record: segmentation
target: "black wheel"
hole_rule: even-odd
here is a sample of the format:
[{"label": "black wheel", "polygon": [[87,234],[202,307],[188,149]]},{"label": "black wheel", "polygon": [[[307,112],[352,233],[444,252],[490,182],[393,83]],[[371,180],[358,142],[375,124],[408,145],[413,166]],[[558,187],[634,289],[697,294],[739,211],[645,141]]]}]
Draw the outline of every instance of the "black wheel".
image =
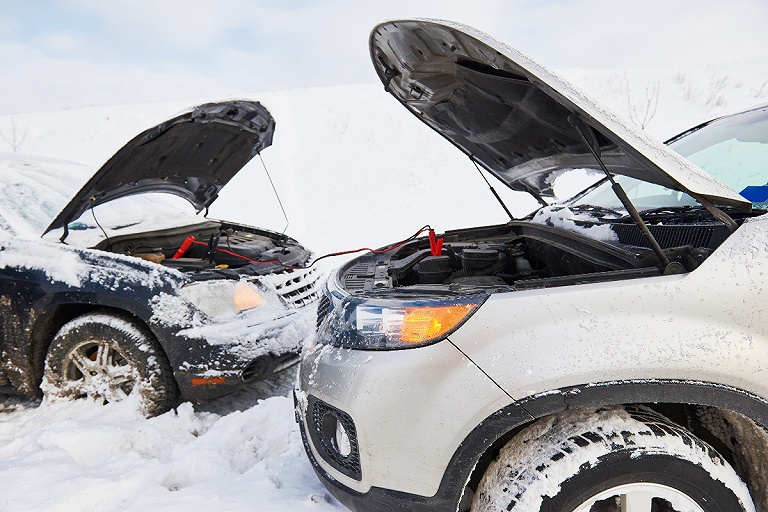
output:
[{"label": "black wheel", "polygon": [[505,446],[485,474],[474,497],[471,511],[556,512],[751,512],[755,510],[748,489],[728,463],[712,448],[683,428],[645,407],[617,407],[575,411],[537,422],[517,436]]},{"label": "black wheel", "polygon": [[159,415],[176,405],[178,390],[168,360],[151,333],[125,316],[109,313],[90,313],[74,319],[64,325],[53,338],[46,357],[43,390],[48,398],[90,398],[104,403],[119,401],[134,393],[138,393],[141,410],[148,416]]}]

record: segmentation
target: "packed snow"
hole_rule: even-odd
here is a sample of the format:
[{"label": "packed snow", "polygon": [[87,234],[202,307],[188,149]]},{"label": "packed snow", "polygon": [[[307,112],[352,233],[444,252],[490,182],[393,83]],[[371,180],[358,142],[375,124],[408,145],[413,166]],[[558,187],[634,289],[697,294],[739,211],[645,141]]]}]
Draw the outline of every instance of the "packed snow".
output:
[{"label": "packed snow", "polygon": [[344,509],[332,500],[314,475],[306,459],[293,418],[292,402],[282,395],[266,398],[240,410],[219,409],[218,413],[205,411],[186,402],[175,411],[150,419],[142,418],[130,401],[104,406],[78,401],[38,405],[29,403],[7,411],[0,418],[0,508],[9,511],[102,511],[191,510],[195,509],[241,511],[265,510],[276,511],[330,511]]},{"label": "packed snow", "polygon": [[541,210],[532,218],[532,222],[549,225],[555,227],[566,230],[580,233],[593,239],[609,242],[614,241],[618,241],[618,236],[611,228],[608,224],[594,225],[591,224],[586,227],[577,223],[580,221],[588,222],[594,219],[588,215],[580,214],[567,207],[548,207]]},{"label": "packed snow", "polygon": [[[288,374],[207,404],[183,404],[176,410],[148,420],[139,415],[131,401],[101,406],[84,401],[52,403],[8,397],[0,401],[0,509],[11,511],[105,511],[207,509],[238,511],[337,511],[343,509],[320,484],[304,454],[290,399],[292,375]],[[347,249],[382,246],[406,238],[428,223],[438,231],[506,221],[505,215],[470,162],[451,145],[412,116],[384,92],[381,84],[282,91],[251,95],[268,107],[278,122],[274,142],[226,187],[210,212],[210,216],[286,232],[319,254]],[[663,139],[709,118],[767,102],[768,92],[761,69],[733,69],[650,70],[593,72],[564,70],[567,77],[624,115],[640,121],[650,134]],[[26,134],[19,152],[40,156],[24,157],[1,145],[0,173],[7,173],[22,160],[45,167],[47,157],[64,158],[96,169],[134,135],[192,105],[216,99],[200,98],[172,103],[101,107],[0,117],[0,133],[14,129]],[[27,196],[0,192],[0,211],[5,212],[8,200],[22,201],[30,219],[51,215],[88,176],[79,184],[65,179],[57,188],[63,194],[50,203]],[[524,214],[536,208],[536,201],[526,195],[507,191],[496,185],[514,215]],[[645,109],[643,90],[658,90],[656,111]],[[583,186],[578,180],[561,191],[564,197]],[[7,234],[9,223],[19,223],[0,216],[0,230]],[[325,260],[320,267],[327,272],[341,261]],[[270,184],[270,177],[286,211],[286,220]],[[61,272],[56,278],[74,280],[82,277]],[[34,228],[46,227],[37,220],[26,223]]]}]

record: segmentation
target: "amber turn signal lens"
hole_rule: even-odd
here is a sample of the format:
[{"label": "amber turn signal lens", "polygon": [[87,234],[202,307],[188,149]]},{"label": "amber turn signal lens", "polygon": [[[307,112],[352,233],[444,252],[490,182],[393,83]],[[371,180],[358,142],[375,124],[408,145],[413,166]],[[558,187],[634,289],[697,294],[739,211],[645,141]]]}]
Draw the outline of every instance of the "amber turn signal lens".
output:
[{"label": "amber turn signal lens", "polygon": [[475,308],[476,304],[461,304],[458,305],[411,307],[405,309],[400,340],[405,343],[419,343],[440,337],[454,328],[468,316]]},{"label": "amber turn signal lens", "polygon": [[215,385],[224,383],[226,381],[226,377],[221,376],[219,377],[197,378],[190,379],[193,386],[206,385]]},{"label": "amber turn signal lens", "polygon": [[238,311],[243,311],[255,308],[261,306],[264,302],[264,298],[251,287],[244,284],[239,284],[235,289],[233,301],[235,306]]}]

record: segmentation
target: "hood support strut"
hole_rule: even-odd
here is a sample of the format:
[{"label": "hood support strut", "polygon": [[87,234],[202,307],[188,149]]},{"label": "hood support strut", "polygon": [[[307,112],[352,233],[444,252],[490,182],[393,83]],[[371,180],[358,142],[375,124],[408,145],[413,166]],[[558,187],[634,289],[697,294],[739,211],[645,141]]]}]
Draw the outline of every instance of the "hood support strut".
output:
[{"label": "hood support strut", "polygon": [[733,218],[706,199],[697,195],[690,194],[701,203],[710,214],[727,226],[731,233],[735,232],[739,225],[733,220]]},{"label": "hood support strut", "polygon": [[[658,242],[650,231],[637,210],[631,202],[620,184],[615,181],[614,178],[602,160],[598,143],[594,139],[594,135],[588,125],[581,120],[578,116],[572,114],[568,117],[568,121],[574,128],[612,184],[612,189],[624,207],[638,226],[645,237],[664,268],[664,274],[673,273],[680,273],[677,267],[681,267],[679,263],[672,264],[664,253]],[[584,128],[588,129],[593,140],[591,141],[584,132]]]},{"label": "hood support strut", "polygon": [[500,204],[504,210],[511,220],[515,220],[514,216],[511,213],[502,199],[494,188],[490,183],[482,172],[475,159],[470,156],[470,159],[477,169],[479,173],[489,187],[491,192]]}]

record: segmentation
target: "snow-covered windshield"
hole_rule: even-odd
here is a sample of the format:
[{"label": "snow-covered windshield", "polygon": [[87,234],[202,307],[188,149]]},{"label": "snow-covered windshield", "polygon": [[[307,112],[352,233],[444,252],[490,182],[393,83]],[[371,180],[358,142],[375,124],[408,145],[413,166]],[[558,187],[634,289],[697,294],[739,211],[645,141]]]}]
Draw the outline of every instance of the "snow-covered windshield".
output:
[{"label": "snow-covered windshield", "polygon": [[[150,192],[136,195],[117,198],[88,210],[78,218],[68,224],[69,230],[66,242],[79,247],[96,247],[105,237],[105,233],[110,238],[131,234],[163,230],[208,222],[205,217],[196,215],[193,206],[183,198],[167,193],[154,193]],[[60,238],[62,230],[54,230],[45,237]]]},{"label": "snow-covered windshield", "polygon": [[37,238],[51,221],[62,209],[95,170],[80,164],[44,157],[2,153],[0,157],[0,231],[27,238]]},{"label": "snow-covered windshield", "polygon": [[[38,238],[52,220],[71,199],[94,172],[92,168],[84,165],[57,159],[35,156],[4,153],[0,155],[0,235],[28,238]],[[70,232],[66,242],[83,247],[92,247],[104,238],[102,229],[111,236],[162,229],[206,221],[201,217],[196,217],[193,206],[182,198],[170,194],[158,193],[148,193],[114,200],[86,212],[79,218],[69,224]],[[46,235],[54,240],[62,236],[59,229]]]},{"label": "snow-covered windshield", "polygon": [[[768,107],[716,120],[672,140],[668,145],[673,149],[752,202],[755,208],[768,209]],[[692,206],[698,204],[693,198],[682,192],[623,176],[617,176],[616,181],[620,183],[636,208],[642,210],[664,207]],[[593,205],[616,210],[624,209],[607,181],[570,201],[570,205]]]}]

